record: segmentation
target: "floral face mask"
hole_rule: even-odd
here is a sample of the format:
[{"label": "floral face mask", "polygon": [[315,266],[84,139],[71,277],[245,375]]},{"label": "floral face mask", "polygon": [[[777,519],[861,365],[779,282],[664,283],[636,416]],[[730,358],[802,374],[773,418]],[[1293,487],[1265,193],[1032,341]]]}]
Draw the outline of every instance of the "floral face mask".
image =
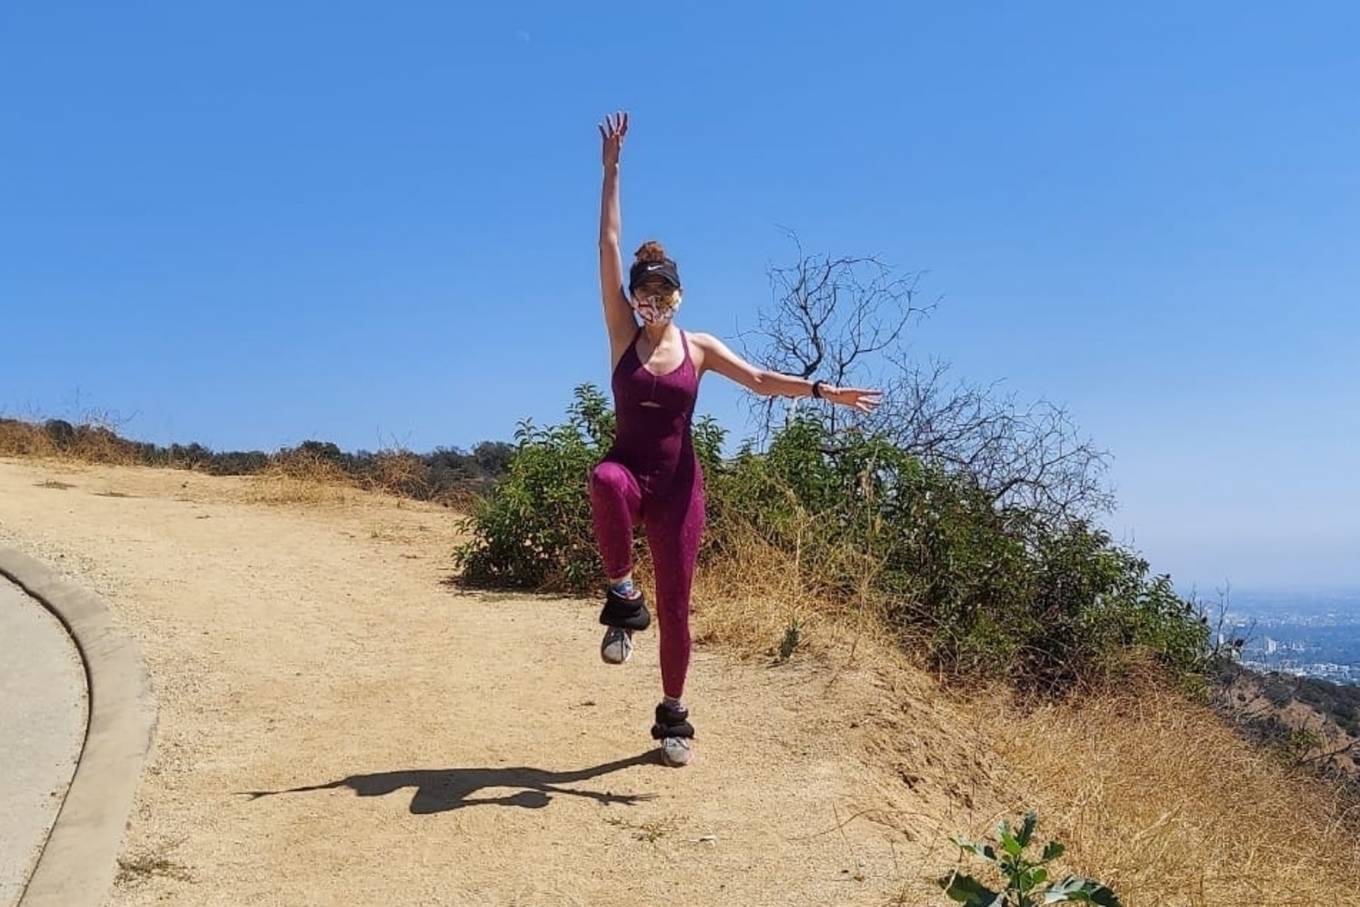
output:
[{"label": "floral face mask", "polygon": [[632,302],[634,309],[646,324],[655,324],[664,323],[672,320],[682,301],[681,293],[677,291],[665,294],[655,293],[640,294],[633,297]]}]

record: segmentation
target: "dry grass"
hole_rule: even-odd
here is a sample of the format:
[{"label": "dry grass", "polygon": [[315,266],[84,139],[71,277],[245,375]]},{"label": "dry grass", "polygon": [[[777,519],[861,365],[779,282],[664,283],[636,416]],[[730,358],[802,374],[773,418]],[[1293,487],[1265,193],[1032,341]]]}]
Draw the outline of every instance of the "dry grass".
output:
[{"label": "dry grass", "polygon": [[[455,510],[468,511],[479,497],[473,488],[458,488],[436,492],[422,458],[408,449],[396,447],[374,453],[369,470],[361,477],[348,473],[335,463],[313,453],[292,451],[274,455],[266,468],[255,474],[250,499],[264,504],[327,505],[349,502],[354,491],[361,490],[441,504]],[[146,463],[136,446],[116,433],[117,420],[102,414],[91,414],[59,443],[39,419],[0,419],[0,456],[41,460],[55,463],[135,466],[148,465],[193,469],[192,463]]]},{"label": "dry grass", "polygon": [[[832,651],[855,646],[858,640],[869,639],[883,644],[891,641],[891,635],[867,592],[846,603],[832,604],[819,594],[814,578],[823,565],[806,563],[798,551],[790,552],[769,545],[752,532],[731,538],[727,555],[697,571],[692,596],[694,603],[694,635],[697,642],[719,643],[747,657],[767,657],[779,662],[798,656],[824,657]],[[797,645],[788,648],[794,637]]]},{"label": "dry grass", "polygon": [[427,500],[432,496],[428,480],[428,472],[419,457],[409,450],[395,448],[378,452],[374,457],[371,475],[368,480],[370,490]]},{"label": "dry grass", "polygon": [[60,453],[49,437],[39,425],[24,421],[6,419],[0,421],[0,456],[47,459],[59,458]]},{"label": "dry grass", "polygon": [[116,465],[136,465],[138,461],[135,449],[130,444],[119,437],[114,430],[105,425],[94,423],[87,423],[79,427],[76,442],[69,455],[82,462]]},{"label": "dry grass", "polygon": [[75,427],[72,435],[60,447],[40,423],[22,420],[0,419],[0,456],[7,456],[48,460],[116,465],[132,465],[136,463],[136,451],[130,443],[119,437],[113,427],[116,423],[110,417],[91,416]]},{"label": "dry grass", "polygon": [[[431,500],[427,473],[418,455],[401,448],[375,453],[372,472],[361,479],[345,472],[339,465],[314,454],[293,451],[275,456],[264,469],[250,477],[245,498],[251,502],[281,505],[331,505],[352,503],[359,494],[365,491],[405,498]],[[77,426],[60,445],[39,421],[0,419],[0,456],[39,460],[70,466],[85,464],[130,466],[147,465],[138,459],[138,450],[129,442],[119,437],[110,422],[93,417]],[[466,488],[444,494],[436,503],[463,510],[469,508],[476,493]]]},{"label": "dry grass", "polygon": [[354,481],[335,464],[322,458],[303,454],[275,458],[265,469],[251,477],[246,492],[246,499],[254,503],[278,505],[331,505],[351,503],[359,489]]},{"label": "dry grass", "polygon": [[1270,905],[1296,907],[1356,902],[1360,888],[1360,850],[1356,806],[1327,784],[1287,766],[1270,753],[1241,740],[1210,708],[1144,679],[1122,690],[1029,709],[994,706],[1006,696],[976,705],[978,714],[994,729],[994,747],[1020,775],[1024,786],[1043,796],[1041,829],[1069,845],[1065,863],[1106,880],[1132,905]]},{"label": "dry grass", "polygon": [[470,514],[475,512],[484,496],[471,488],[456,488],[448,491],[433,499],[431,503],[437,503],[456,513],[465,514]]},{"label": "dry grass", "polygon": [[154,877],[159,876],[183,882],[193,882],[193,876],[186,867],[164,857],[153,855],[144,855],[133,858],[119,858],[115,884],[120,887],[127,887],[141,884]]},{"label": "dry grass", "polygon": [[[801,629],[800,655],[871,668],[891,687],[910,686],[899,698],[916,703],[908,720],[885,726],[876,759],[896,763],[910,776],[932,760],[919,744],[963,732],[981,761],[948,765],[953,797],[985,809],[990,778],[1011,792],[1010,811],[980,818],[978,813],[960,812],[958,828],[934,827],[941,844],[938,871],[947,870],[957,853],[947,842],[948,834],[987,835],[998,819],[1038,808],[1042,839],[1057,838],[1069,846],[1059,870],[1087,873],[1110,883],[1129,906],[1221,907],[1247,905],[1297,907],[1360,902],[1360,807],[1326,783],[1284,764],[1277,756],[1240,738],[1211,708],[1157,682],[1157,672],[1131,661],[1122,691],[1086,694],[1064,702],[1021,706],[1006,688],[961,700],[925,676],[900,649],[900,640],[869,601],[830,604],[816,597],[815,566],[751,538],[737,542],[724,560],[698,571],[695,590],[695,639],[720,643],[744,655],[777,658],[779,641],[795,620]],[[962,715],[967,728],[950,724],[950,714]]]},{"label": "dry grass", "polygon": [[[945,870],[956,855],[945,834],[986,834],[971,801],[984,792],[993,773],[1013,797],[1012,815],[1032,805],[1041,813],[1041,838],[1057,837],[1069,847],[1060,869],[1086,872],[1111,883],[1129,905],[1204,907],[1253,904],[1292,907],[1360,902],[1360,818],[1340,793],[1238,737],[1210,708],[1143,678],[1122,691],[1090,694],[1064,703],[1021,708],[1004,690],[959,704],[908,663],[870,599],[829,603],[817,594],[820,576],[844,575],[845,564],[809,564],[793,553],[771,548],[753,536],[737,539],[723,560],[699,570],[694,591],[696,640],[720,643],[740,655],[777,661],[791,625],[800,629],[791,660],[810,658],[876,668],[913,686],[899,697],[895,680],[875,696],[909,704],[889,709],[866,701],[864,711],[885,709],[878,719],[886,736],[874,760],[896,765],[914,795],[948,797],[958,823],[922,827],[917,819],[903,819],[905,829],[940,841],[939,866],[921,867],[922,873]],[[278,505],[356,504],[372,489],[410,493],[412,457],[396,451],[364,489],[332,463],[319,458],[283,457],[246,485],[249,500]],[[42,430],[26,423],[0,422],[0,455],[117,462],[117,452],[95,433],[87,446],[58,452]],[[952,734],[966,734],[973,757],[941,760],[940,746]],[[645,560],[638,568],[639,581],[652,583]],[[989,796],[977,802],[980,811],[992,809]],[[375,525],[374,539],[389,530]]]}]

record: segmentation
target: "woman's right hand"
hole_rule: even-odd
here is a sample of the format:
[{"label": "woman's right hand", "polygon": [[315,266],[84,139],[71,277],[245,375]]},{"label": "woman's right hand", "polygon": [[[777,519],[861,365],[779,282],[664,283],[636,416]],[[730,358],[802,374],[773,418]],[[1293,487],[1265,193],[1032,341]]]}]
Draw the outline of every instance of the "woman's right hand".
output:
[{"label": "woman's right hand", "polygon": [[622,145],[628,129],[629,121],[627,112],[620,112],[607,116],[605,121],[598,126],[603,140],[602,158],[604,167],[611,168],[618,166]]}]

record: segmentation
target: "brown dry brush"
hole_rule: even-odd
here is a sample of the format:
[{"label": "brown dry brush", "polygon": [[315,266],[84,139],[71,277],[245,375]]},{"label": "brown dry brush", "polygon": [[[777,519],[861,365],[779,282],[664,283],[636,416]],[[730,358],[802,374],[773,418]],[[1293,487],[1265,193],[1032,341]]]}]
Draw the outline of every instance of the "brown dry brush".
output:
[{"label": "brown dry brush", "polygon": [[[979,697],[980,676],[938,674],[943,686],[932,694],[963,698],[980,745],[999,756],[1017,795],[1011,811],[1038,807],[1046,828],[1070,847],[1063,869],[1090,874],[1110,883],[1129,905],[1304,905],[1346,903],[1336,892],[1360,892],[1360,798],[1245,740],[1212,709],[1192,676],[1177,682],[1151,654],[1135,648],[1112,653],[1098,671],[1072,671],[1082,679],[1057,699],[1003,685]],[[911,639],[911,624],[883,619],[888,602],[875,598],[872,565],[859,562],[860,549],[848,540],[831,547],[797,543],[816,534],[817,517],[800,511],[790,532],[793,544],[774,546],[755,528],[732,523],[714,543],[694,589],[697,638],[735,645],[739,652],[778,661],[778,642],[792,624],[803,630],[796,657],[815,656],[839,665],[854,660],[856,652],[890,653],[934,673],[923,638]],[[864,570],[864,588],[846,592],[845,578]],[[985,824],[952,832],[987,832]]]},{"label": "brown dry brush", "polygon": [[33,423],[14,419],[0,419],[0,456],[26,458],[36,458],[49,459],[58,457],[59,452],[53,441],[41,427]]},{"label": "brown dry brush", "polygon": [[92,414],[76,425],[64,420],[0,419],[0,455],[82,463],[180,468],[220,475],[248,475],[257,479],[256,498],[284,503],[299,503],[343,500],[345,489],[360,489],[416,499],[458,508],[468,508],[506,466],[510,446],[501,442],[481,442],[472,453],[443,448],[422,455],[397,445],[374,452],[347,453],[327,442],[308,441],[270,454],[259,451],[215,452],[199,444],[163,446],[130,440],[119,434],[119,420],[105,414]]},{"label": "brown dry brush", "polygon": [[[1045,829],[1068,846],[1061,869],[1098,877],[1118,891],[1126,905],[1299,907],[1347,903],[1351,893],[1360,891],[1360,797],[1243,739],[1195,691],[1173,681],[1150,655],[1128,651],[1096,681],[1070,689],[1062,699],[1023,694],[1003,684],[979,688],[980,679],[941,678],[947,686],[919,692],[957,702],[971,719],[970,735],[982,749],[996,754],[999,776],[1013,795],[1010,812],[1038,807]],[[919,646],[903,645],[900,628],[882,619],[872,595],[825,599],[816,590],[828,580],[828,560],[769,545],[758,533],[733,531],[695,579],[695,638],[733,646],[741,654],[778,663],[778,641],[793,622],[802,627],[802,643],[794,657],[819,659],[835,666],[895,657],[929,670]],[[939,834],[985,834],[1002,812],[971,827],[948,828]],[[931,872],[947,870],[952,851],[943,845]]]},{"label": "brown dry brush", "polygon": [[863,636],[879,642],[892,638],[882,617],[883,605],[873,591],[871,565],[865,565],[862,587],[856,595],[832,599],[825,592],[827,578],[845,576],[846,566],[829,562],[839,556],[851,564],[862,560],[862,553],[847,545],[837,552],[818,547],[796,545],[790,550],[772,544],[751,526],[733,526],[695,576],[693,595],[696,640],[723,644],[745,655],[780,661],[811,655],[820,659]]},{"label": "brown dry brush", "polygon": [[1057,702],[1018,703],[1008,692],[975,703],[976,714],[989,726],[995,747],[1024,784],[1043,797],[1045,825],[1066,843],[1071,866],[1100,875],[1131,905],[1274,905],[1296,907],[1354,902],[1360,889],[1360,803],[1353,794],[1242,740],[1208,705],[1194,700],[1150,671],[1124,685]]},{"label": "brown dry brush", "polygon": [[138,462],[137,445],[119,436],[116,430],[116,421],[106,416],[91,416],[76,426],[61,420],[50,420],[43,424],[13,419],[0,419],[0,455],[116,465],[132,465]]}]

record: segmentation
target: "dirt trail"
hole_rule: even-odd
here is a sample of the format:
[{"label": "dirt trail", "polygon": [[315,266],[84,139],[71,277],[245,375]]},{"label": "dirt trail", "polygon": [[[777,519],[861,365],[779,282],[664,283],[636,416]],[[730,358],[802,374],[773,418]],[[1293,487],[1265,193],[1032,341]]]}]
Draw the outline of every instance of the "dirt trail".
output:
[{"label": "dirt trail", "polygon": [[[940,833],[962,829],[981,789],[959,789],[973,756],[932,743],[930,727],[946,728],[951,717],[930,706],[914,717],[886,707],[872,676],[809,666],[768,667],[734,661],[707,647],[697,650],[688,696],[699,733],[696,764],[678,771],[658,764],[647,732],[659,689],[654,633],[645,636],[628,666],[601,664],[594,601],[464,593],[449,587],[454,524],[448,511],[355,492],[339,504],[291,506],[252,502],[252,483],[167,470],[53,466],[4,461],[0,463],[0,539],[64,569],[109,599],[148,657],[159,708],[158,738],[125,846],[114,904],[650,904],[674,897],[692,905],[936,903],[927,880],[953,859]],[[894,726],[906,738],[907,756],[880,743]],[[894,823],[871,821],[891,809]]]}]

